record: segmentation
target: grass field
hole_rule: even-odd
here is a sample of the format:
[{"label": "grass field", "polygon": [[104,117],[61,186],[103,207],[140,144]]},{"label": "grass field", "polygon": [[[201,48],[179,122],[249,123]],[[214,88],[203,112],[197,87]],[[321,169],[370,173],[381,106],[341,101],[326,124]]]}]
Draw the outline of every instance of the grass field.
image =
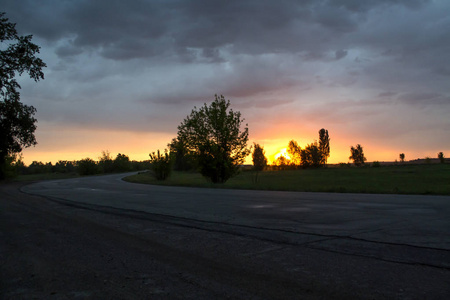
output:
[{"label": "grass field", "polygon": [[339,167],[333,168],[269,171],[260,172],[256,184],[254,181],[255,173],[250,171],[244,171],[228,181],[224,184],[213,184],[209,182],[198,173],[178,172],[173,172],[170,178],[165,181],[157,181],[149,172],[127,177],[125,180],[137,183],[154,184],[174,186],[243,189],[272,190],[318,192],[359,193],[419,194],[450,195],[450,164],[400,165],[355,168],[357,167]]}]

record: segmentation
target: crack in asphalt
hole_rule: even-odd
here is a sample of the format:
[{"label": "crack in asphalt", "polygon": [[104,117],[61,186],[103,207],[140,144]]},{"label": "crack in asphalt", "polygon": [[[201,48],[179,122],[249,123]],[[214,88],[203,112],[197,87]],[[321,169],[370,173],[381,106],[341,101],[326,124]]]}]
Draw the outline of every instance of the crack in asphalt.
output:
[{"label": "crack in asphalt", "polygon": [[[282,245],[299,246],[311,249],[346,255],[369,258],[387,262],[409,265],[416,265],[441,269],[444,270],[450,270],[450,265],[397,259],[382,257],[379,255],[372,255],[366,252],[361,253],[348,251],[344,248],[336,249],[331,249],[320,243],[336,240],[337,241],[349,240],[366,244],[371,244],[384,246],[405,247],[423,251],[432,251],[441,252],[450,258],[450,250],[440,248],[382,241],[377,241],[346,235],[325,234],[297,231],[279,228],[269,228],[265,227],[206,220],[177,216],[166,214],[146,212],[137,210],[85,203],[65,199],[51,196],[38,195],[24,191],[20,189],[22,193],[41,197],[48,200],[65,206],[83,209],[113,215],[141,220],[172,225],[186,228],[233,235],[243,237],[252,238]],[[287,236],[283,236],[276,238],[272,238],[261,236],[262,232],[270,232],[317,237],[323,237],[321,239],[303,242],[294,241]],[[218,228],[217,225],[229,227],[222,229]],[[247,230],[256,232],[243,232],[242,229]],[[216,226],[211,229],[207,225]],[[233,227],[240,230],[233,230]]]}]

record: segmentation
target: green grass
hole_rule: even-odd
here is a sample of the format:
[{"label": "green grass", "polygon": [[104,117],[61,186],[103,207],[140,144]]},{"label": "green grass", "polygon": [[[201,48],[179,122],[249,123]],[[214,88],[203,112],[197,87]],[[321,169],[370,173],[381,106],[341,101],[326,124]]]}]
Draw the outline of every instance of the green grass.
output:
[{"label": "green grass", "polygon": [[198,173],[175,172],[165,181],[157,181],[149,172],[127,177],[125,180],[138,183],[178,186],[242,189],[273,190],[314,192],[361,193],[419,194],[450,195],[450,164],[425,164],[421,165],[399,165],[376,167],[364,167],[360,168],[352,167],[344,167],[296,170],[272,171],[259,172],[257,183],[252,182],[255,174],[249,171],[242,172],[228,181],[224,184],[213,184],[209,182]]}]

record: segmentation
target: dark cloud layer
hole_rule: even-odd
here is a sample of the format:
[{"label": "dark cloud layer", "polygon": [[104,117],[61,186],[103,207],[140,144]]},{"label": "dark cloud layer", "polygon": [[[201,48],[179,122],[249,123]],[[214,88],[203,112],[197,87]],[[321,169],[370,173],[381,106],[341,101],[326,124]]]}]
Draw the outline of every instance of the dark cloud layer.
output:
[{"label": "dark cloud layer", "polygon": [[24,31],[33,33],[49,41],[56,41],[63,38],[72,38],[71,51],[66,47],[57,51],[60,56],[69,55],[82,51],[97,50],[102,56],[112,59],[131,59],[143,57],[180,55],[192,49],[201,49],[200,56],[209,57],[216,49],[230,45],[234,53],[256,54],[286,52],[295,53],[328,51],[330,45],[350,33],[356,32],[372,10],[382,9],[390,4],[403,9],[418,9],[428,1],[250,1],[110,1],[52,1],[5,1],[4,8],[13,19],[20,20],[19,27]]},{"label": "dark cloud layer", "polygon": [[[444,129],[450,104],[450,21],[448,14],[450,3],[445,0],[392,0],[220,1],[157,1],[82,0],[72,1],[42,0],[2,0],[1,8],[23,34],[32,34],[42,47],[42,55],[49,67],[46,71],[46,82],[35,88],[25,83],[23,95],[25,101],[39,100],[41,117],[50,119],[52,114],[63,116],[72,123],[85,126],[124,127],[144,129],[139,123],[147,121],[152,128],[174,128],[191,107],[211,100],[215,93],[222,93],[243,109],[252,109],[251,114],[256,121],[260,109],[272,109],[280,114],[296,111],[298,117],[288,121],[327,119],[316,115],[315,111],[328,111],[330,124],[343,124],[343,132],[356,113],[361,123],[367,118],[366,126],[360,126],[360,136],[379,119],[386,120],[397,118],[392,127],[402,124],[405,131],[441,124]],[[390,110],[395,105],[404,105],[411,114],[422,116],[421,126]],[[70,103],[91,103],[69,110]],[[109,116],[120,111],[120,123]],[[383,128],[389,129],[389,123],[384,121]],[[44,108],[56,102],[51,109]],[[355,107],[354,102],[364,105]]]}]

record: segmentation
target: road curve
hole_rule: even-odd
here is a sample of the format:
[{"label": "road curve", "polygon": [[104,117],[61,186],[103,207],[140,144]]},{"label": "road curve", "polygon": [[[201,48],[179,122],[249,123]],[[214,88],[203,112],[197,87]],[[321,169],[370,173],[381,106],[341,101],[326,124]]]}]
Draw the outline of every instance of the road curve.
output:
[{"label": "road curve", "polygon": [[21,187],[20,192],[12,186],[0,185],[0,236],[6,242],[0,245],[0,263],[3,267],[0,278],[0,298],[45,298],[49,295],[58,295],[62,298],[97,298],[101,297],[173,299],[249,298],[258,299],[288,298],[295,299],[443,299],[450,295],[450,197],[306,193],[229,190],[154,186],[128,183],[121,180],[124,174],[39,182]]},{"label": "road curve", "polygon": [[320,237],[326,236],[351,238],[378,242],[405,244],[415,246],[450,250],[450,197],[445,196],[349,194],[264,191],[170,187],[151,185],[134,184],[123,181],[124,173],[105,176],[86,177],[65,180],[45,181],[25,186],[21,190],[27,193],[44,196],[53,199],[131,210],[195,220],[296,232]]}]

